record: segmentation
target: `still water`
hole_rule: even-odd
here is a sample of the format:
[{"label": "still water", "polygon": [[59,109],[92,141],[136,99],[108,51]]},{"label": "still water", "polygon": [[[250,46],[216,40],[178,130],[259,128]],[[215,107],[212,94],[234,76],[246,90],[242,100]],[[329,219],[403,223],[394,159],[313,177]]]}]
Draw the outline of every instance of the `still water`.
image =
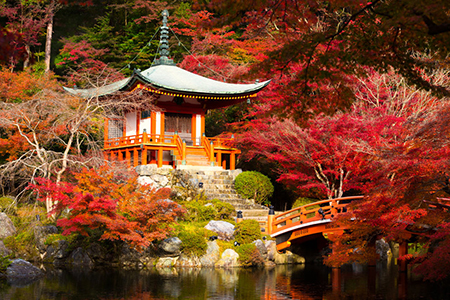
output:
[{"label": "still water", "polygon": [[0,281],[0,299],[59,299],[63,300],[88,299],[100,299],[104,300],[123,299],[251,299],[406,299],[450,299],[450,285],[443,283],[437,284],[425,283],[411,273],[399,274],[395,266],[391,268],[381,265],[369,268],[355,265],[333,270],[320,265],[278,266],[273,269],[239,269],[225,270],[201,269],[129,270],[102,269],[90,271],[78,270],[48,270],[46,276],[40,280],[24,286],[14,286]]}]

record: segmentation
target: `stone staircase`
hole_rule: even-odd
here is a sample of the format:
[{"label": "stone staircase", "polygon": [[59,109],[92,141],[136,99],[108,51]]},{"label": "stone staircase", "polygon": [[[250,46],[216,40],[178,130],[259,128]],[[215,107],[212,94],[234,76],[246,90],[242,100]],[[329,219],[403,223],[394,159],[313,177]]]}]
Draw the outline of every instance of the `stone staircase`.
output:
[{"label": "stone staircase", "polygon": [[234,181],[237,175],[241,173],[241,170],[224,170],[220,167],[204,167],[198,168],[190,166],[178,166],[182,169],[189,173],[193,179],[203,186],[203,192],[207,197],[209,199],[217,199],[229,203],[234,206],[237,214],[237,211],[241,211],[244,219],[253,219],[259,222],[262,229],[265,229],[267,222],[269,208],[255,203],[252,201],[244,198],[237,194],[234,188]]}]

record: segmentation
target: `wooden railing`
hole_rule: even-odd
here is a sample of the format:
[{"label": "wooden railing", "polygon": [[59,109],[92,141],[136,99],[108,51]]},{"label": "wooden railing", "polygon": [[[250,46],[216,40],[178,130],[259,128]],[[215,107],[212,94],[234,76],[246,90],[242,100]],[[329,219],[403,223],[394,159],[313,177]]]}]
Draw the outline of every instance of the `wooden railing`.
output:
[{"label": "wooden railing", "polygon": [[229,148],[232,143],[233,143],[234,139],[234,137],[226,138],[218,138],[214,137],[212,138],[208,138],[210,142],[212,142],[214,146],[214,148],[225,147]]},{"label": "wooden railing", "polygon": [[180,136],[177,134],[174,135],[174,140],[177,147],[178,152],[181,156],[181,159],[184,164],[186,160],[186,142],[181,140]]},{"label": "wooden railing", "polygon": [[269,223],[268,221],[269,233],[272,235],[276,234],[282,231],[284,232],[290,228],[316,221],[328,219],[332,219],[341,213],[347,212],[347,206],[353,201],[362,199],[364,196],[353,196],[351,197],[347,197],[324,200],[301,206],[275,216],[269,216]]},{"label": "wooden railing", "polygon": [[203,146],[208,157],[210,162],[214,162],[214,145],[210,140],[210,139],[205,136],[202,136],[201,139],[201,146]]},{"label": "wooden railing", "polygon": [[174,136],[170,135],[148,134],[144,132],[143,134],[129,136],[116,138],[105,140],[104,144],[104,148],[107,149],[123,147],[132,146],[143,144],[171,145],[175,145]]}]

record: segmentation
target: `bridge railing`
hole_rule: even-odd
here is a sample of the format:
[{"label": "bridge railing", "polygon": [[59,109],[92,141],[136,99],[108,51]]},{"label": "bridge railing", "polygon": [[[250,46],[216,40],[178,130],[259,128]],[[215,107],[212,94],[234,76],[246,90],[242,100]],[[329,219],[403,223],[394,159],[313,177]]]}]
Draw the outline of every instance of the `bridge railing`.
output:
[{"label": "bridge railing", "polygon": [[340,198],[323,200],[292,209],[276,216],[275,215],[271,221],[269,216],[268,228],[271,235],[298,225],[326,219],[332,219],[336,216],[341,213],[347,212],[347,206],[353,201],[362,199],[364,196],[353,196],[351,197],[344,197]]}]

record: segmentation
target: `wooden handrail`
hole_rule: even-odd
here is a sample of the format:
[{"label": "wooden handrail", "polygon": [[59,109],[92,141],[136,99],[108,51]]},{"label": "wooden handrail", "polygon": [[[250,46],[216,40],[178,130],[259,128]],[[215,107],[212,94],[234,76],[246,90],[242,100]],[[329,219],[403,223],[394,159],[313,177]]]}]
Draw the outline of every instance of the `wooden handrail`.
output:
[{"label": "wooden handrail", "polygon": [[303,224],[314,221],[333,218],[340,213],[346,211],[345,207],[349,205],[354,200],[359,200],[363,198],[363,196],[354,196],[350,197],[323,200],[295,208],[275,216],[272,222],[272,227],[269,232],[273,234],[299,224]]}]

